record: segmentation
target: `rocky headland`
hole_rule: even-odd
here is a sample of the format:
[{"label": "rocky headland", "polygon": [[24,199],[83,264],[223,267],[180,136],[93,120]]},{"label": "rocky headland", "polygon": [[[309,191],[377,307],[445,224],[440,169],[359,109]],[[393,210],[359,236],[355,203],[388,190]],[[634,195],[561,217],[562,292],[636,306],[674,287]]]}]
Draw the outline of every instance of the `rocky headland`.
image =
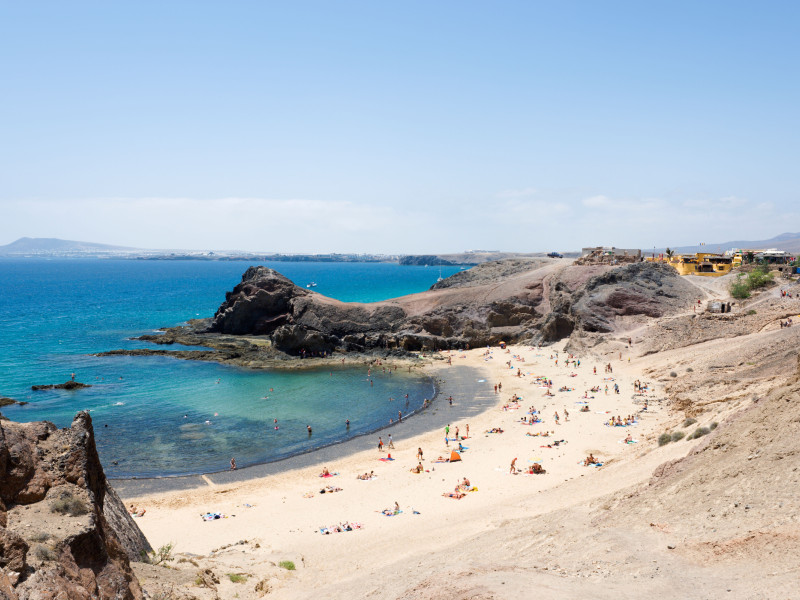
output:
[{"label": "rocky headland", "polygon": [[117,350],[103,354],[168,355],[179,358],[228,362],[245,366],[273,365],[276,361],[334,353],[409,356],[422,351],[466,348],[524,341],[551,342],[571,335],[575,331],[612,333],[621,320],[664,316],[687,310],[703,294],[680,277],[672,268],[660,264],[638,263],[617,267],[602,265],[566,265],[558,261],[525,258],[486,263],[443,280],[425,292],[375,303],[343,303],[296,285],[276,271],[266,267],[250,267],[238,285],[230,291],[212,319],[196,320],[185,326],[166,329],[162,335],[145,335],[138,339],[165,345],[176,343],[207,348],[198,351],[149,349]]}]

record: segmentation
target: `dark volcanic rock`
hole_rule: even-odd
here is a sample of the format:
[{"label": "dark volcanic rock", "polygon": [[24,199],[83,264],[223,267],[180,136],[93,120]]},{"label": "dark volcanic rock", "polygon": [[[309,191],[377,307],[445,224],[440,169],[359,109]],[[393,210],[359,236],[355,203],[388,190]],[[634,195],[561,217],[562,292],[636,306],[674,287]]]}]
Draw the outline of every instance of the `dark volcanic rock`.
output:
[{"label": "dark volcanic rock", "polygon": [[670,266],[659,263],[640,262],[631,264],[611,270],[590,280],[572,306],[571,312],[584,330],[588,331],[605,332],[613,330],[613,322],[619,316],[643,315],[650,317],[658,317],[685,308],[691,303],[702,297],[702,293],[694,286],[683,278]]},{"label": "dark volcanic rock", "polygon": [[469,287],[483,284],[498,280],[515,274],[533,270],[545,263],[545,259],[533,258],[520,258],[518,259],[505,259],[481,264],[464,271],[460,271],[434,284],[430,289],[435,290],[456,287]]},{"label": "dark volcanic rock", "polygon": [[5,421],[0,424],[0,563],[1,568],[0,587],[5,597],[13,599],[46,598],[72,600],[94,598],[137,599],[143,597],[139,585],[130,568],[130,557],[149,551],[150,547],[116,495],[109,489],[97,454],[91,420],[87,412],[76,415],[71,428],[60,430],[48,422],[21,424]]},{"label": "dark volcanic rock", "polygon": [[330,352],[337,348],[349,346],[359,349],[359,340],[366,345],[368,333],[391,331],[395,323],[405,318],[405,312],[399,307],[337,302],[299,287],[278,272],[265,267],[250,267],[243,276],[242,282],[226,295],[226,300],[215,314],[208,331],[222,334],[270,336],[274,347],[289,354]]},{"label": "dark volcanic rock", "polygon": [[408,255],[399,257],[399,265],[407,265],[426,266],[430,265],[439,266],[452,266],[458,264],[434,255]]},{"label": "dark volcanic rock", "polygon": [[12,405],[18,405],[23,406],[29,403],[25,401],[17,401],[11,398],[5,397],[0,397],[0,407]]},{"label": "dark volcanic rock", "polygon": [[623,316],[659,316],[684,309],[701,293],[668,266],[652,263],[637,263],[615,268],[611,266],[572,266],[539,259],[513,259],[484,264],[440,282],[427,292],[375,303],[343,303],[299,287],[278,272],[265,267],[250,267],[210,321],[195,321],[183,327],[167,329],[162,335],[141,337],[162,345],[176,343],[212,348],[198,351],[141,349],[115,351],[103,354],[161,354],[184,358],[227,362],[257,368],[298,355],[319,355],[336,351],[369,353],[410,352],[464,348],[494,344],[502,340],[509,343],[539,340],[549,343],[569,336],[576,331],[611,332]]},{"label": "dark volcanic rock", "polygon": [[30,388],[35,391],[57,389],[73,390],[86,388],[93,387],[89,384],[86,384],[75,381],[68,381],[61,384],[34,385]]}]

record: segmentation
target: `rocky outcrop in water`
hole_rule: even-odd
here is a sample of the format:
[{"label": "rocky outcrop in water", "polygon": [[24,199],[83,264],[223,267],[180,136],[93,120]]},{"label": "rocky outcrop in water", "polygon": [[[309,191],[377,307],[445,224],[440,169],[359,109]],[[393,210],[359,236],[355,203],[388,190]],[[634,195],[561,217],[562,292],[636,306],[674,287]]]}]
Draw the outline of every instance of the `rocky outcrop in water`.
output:
[{"label": "rocky outcrop in water", "polygon": [[53,423],[43,422],[21,424],[3,421],[0,428],[0,597],[13,600],[42,599],[86,600],[92,598],[134,600],[143,597],[139,585],[130,568],[130,559],[140,560],[150,547],[118,497],[108,485],[97,454],[91,420],[89,413],[83,412],[76,416],[70,428],[59,430]]},{"label": "rocky outcrop in water", "polygon": [[64,383],[58,384],[51,384],[35,385],[31,386],[31,390],[37,391],[57,389],[72,390],[87,388],[92,387],[91,384],[86,384],[72,380]]}]

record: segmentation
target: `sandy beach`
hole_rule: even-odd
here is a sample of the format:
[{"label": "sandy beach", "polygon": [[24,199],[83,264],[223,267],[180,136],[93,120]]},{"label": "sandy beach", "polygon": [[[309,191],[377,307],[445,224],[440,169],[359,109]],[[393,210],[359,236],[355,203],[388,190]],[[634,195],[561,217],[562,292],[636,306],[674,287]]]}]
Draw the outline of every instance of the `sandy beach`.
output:
[{"label": "sandy beach", "polygon": [[[209,556],[230,545],[246,550],[255,576],[256,565],[266,560],[292,560],[297,567],[286,590],[288,572],[274,574],[269,586],[281,590],[281,597],[302,597],[330,581],[343,581],[343,573],[357,565],[360,570],[376,570],[391,561],[407,559],[480,535],[501,520],[550,512],[631,484],[630,473],[623,476],[607,475],[655,446],[655,435],[665,414],[661,407],[662,389],[651,382],[647,392],[634,396],[634,380],[647,381],[625,351],[612,359],[570,358],[561,345],[539,348],[520,346],[441,353],[453,362],[433,361],[428,370],[440,381],[440,393],[430,409],[414,419],[355,442],[366,448],[332,449],[302,456],[300,466],[279,465],[281,472],[248,480],[225,483],[198,477],[201,487],[142,495],[125,486],[120,490],[125,502],[147,510],[137,522],[154,547],[176,542],[175,551],[187,556]],[[465,477],[474,488],[459,499],[447,497]],[[460,442],[465,448],[458,463],[437,462],[438,457],[447,458]],[[636,469],[645,473],[667,457],[660,453],[654,460],[638,461]],[[636,416],[636,423],[629,426],[608,426],[611,416],[628,417]],[[320,529],[347,523],[359,528],[325,535]],[[423,473],[413,473],[419,447],[424,451]],[[567,493],[544,494],[567,482],[575,482]],[[394,447],[378,451],[378,435],[386,444],[391,433]],[[584,460],[590,452],[603,466],[584,466]],[[528,474],[531,464],[540,463],[546,474]],[[200,515],[217,512],[224,517],[205,522]],[[358,481],[357,475],[373,472],[375,479]],[[321,494],[326,485],[342,491]],[[325,467],[336,476],[319,477]],[[511,461],[516,458],[517,474],[511,474]],[[450,426],[450,440],[445,442],[445,424]],[[623,443],[629,434],[636,443]],[[542,422],[529,423],[534,416]],[[487,433],[498,428],[504,433]]]}]

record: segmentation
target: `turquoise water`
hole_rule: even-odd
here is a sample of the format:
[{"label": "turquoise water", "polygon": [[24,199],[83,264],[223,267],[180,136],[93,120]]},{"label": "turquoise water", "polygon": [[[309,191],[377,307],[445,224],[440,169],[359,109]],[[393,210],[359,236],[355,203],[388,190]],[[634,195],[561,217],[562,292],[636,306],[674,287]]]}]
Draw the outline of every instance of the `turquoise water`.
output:
[{"label": "turquoise water", "polygon": [[[4,407],[1,412],[15,421],[51,420],[61,427],[68,426],[77,410],[91,410],[99,452],[109,477],[147,477],[209,472],[225,469],[233,455],[239,466],[266,462],[336,442],[384,426],[401,411],[407,416],[434,394],[429,379],[400,372],[390,374],[374,368],[369,382],[365,369],[316,370],[308,372],[254,371],[207,363],[156,357],[94,357],[87,354],[111,349],[149,346],[128,338],[194,318],[211,316],[251,262],[230,262],[0,259],[0,394],[30,404]],[[375,301],[425,290],[439,278],[439,269],[380,263],[263,263],[283,273],[299,285],[316,282],[315,291],[345,301]],[[78,391],[31,391],[30,385],[65,382],[74,371],[77,379],[94,387]],[[440,270],[443,278],[459,270],[452,267]],[[312,425],[313,435],[309,437],[305,426]]]}]

